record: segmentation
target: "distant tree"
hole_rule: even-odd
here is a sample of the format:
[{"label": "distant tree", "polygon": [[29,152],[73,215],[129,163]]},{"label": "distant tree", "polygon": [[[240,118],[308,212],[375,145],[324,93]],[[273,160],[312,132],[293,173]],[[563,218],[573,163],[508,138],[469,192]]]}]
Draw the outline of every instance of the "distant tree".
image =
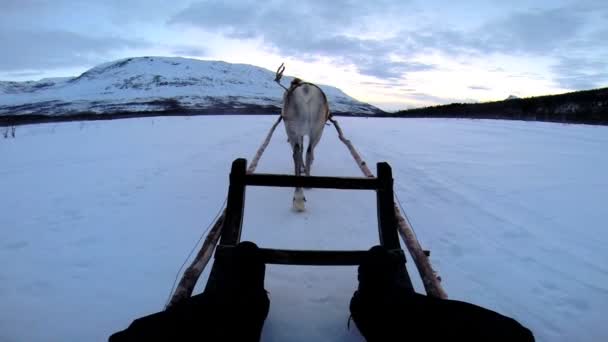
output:
[{"label": "distant tree", "polygon": [[402,117],[439,117],[474,118],[512,119],[597,124],[603,124],[608,125],[608,87],[594,90],[580,91],[563,94],[480,103],[458,103],[399,111],[393,116]]}]

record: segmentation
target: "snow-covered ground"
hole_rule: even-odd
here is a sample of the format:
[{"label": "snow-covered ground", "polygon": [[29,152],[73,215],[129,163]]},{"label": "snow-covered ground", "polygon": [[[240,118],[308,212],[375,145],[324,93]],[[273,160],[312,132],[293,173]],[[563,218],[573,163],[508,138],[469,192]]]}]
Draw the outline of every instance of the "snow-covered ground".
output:
[{"label": "snow-covered ground", "polygon": [[[188,118],[151,118],[99,122],[51,124],[17,127],[16,139],[0,139],[0,341],[103,341],[112,332],[126,327],[134,318],[163,309],[179,266],[221,206],[226,194],[230,162],[237,157],[252,157],[274,117],[205,116]],[[608,311],[608,234],[606,229],[608,188],[608,127],[523,122],[425,119],[370,119],[340,118],[343,127],[368,162],[388,161],[393,165],[396,189],[423,245],[432,250],[432,259],[450,297],[483,305],[514,317],[532,329],[539,341],[608,341],[605,315]],[[250,188],[247,193],[243,239],[252,240],[265,247],[326,249],[366,249],[377,242],[375,198],[371,192],[307,190],[308,211],[300,215],[291,211],[291,189]],[[356,285],[356,268],[268,266],[266,285],[271,297],[271,310],[263,331],[264,341],[362,341],[354,325],[347,329],[349,300]],[[332,127],[328,127],[317,151],[314,173],[320,175],[359,176],[359,172]],[[288,173],[293,169],[283,129],[278,130],[259,166],[259,172]],[[410,273],[422,289],[410,261]]]}]

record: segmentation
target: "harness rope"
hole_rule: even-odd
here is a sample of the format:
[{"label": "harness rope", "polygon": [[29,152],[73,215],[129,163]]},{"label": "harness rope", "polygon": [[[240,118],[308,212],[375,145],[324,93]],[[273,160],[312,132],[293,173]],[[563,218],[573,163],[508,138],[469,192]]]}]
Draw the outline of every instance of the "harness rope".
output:
[{"label": "harness rope", "polygon": [[[199,240],[197,242],[193,247],[181,266],[180,267],[176,275],[170,291],[169,296],[166,302],[166,308],[172,303],[173,292],[175,288],[179,275],[186,264],[203,238],[207,232],[219,217],[223,215],[225,206],[227,202],[227,196],[226,198],[221,206],[218,211],[214,218],[205,230],[200,236]],[[204,265],[203,268],[204,270]]]},{"label": "harness rope", "polygon": [[[208,263],[219,240],[226,212],[226,209],[224,209],[209,232],[200,250],[190,265],[185,271],[167,306],[167,308],[172,306],[184,299],[191,297],[193,291],[197,281]],[[247,173],[254,173],[259,161],[268,145],[275,130],[282,119],[280,115],[277,120],[270,129],[265,139],[258,149],[247,170]]]}]

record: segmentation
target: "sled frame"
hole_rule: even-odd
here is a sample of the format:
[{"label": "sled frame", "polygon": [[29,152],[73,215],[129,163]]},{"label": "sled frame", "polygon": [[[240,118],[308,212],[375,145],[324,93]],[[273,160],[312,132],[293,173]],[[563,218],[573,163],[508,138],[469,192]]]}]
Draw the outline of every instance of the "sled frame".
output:
[{"label": "sled frame", "polygon": [[[223,225],[220,241],[215,253],[215,261],[207,284],[207,288],[211,287],[219,268],[218,259],[232,252],[232,250],[240,241],[242,229],[246,188],[248,186],[293,187],[355,190],[368,190],[376,192],[379,243],[392,253],[397,254],[405,266],[405,255],[400,245],[394,208],[394,198],[392,170],[388,163],[382,162],[377,164],[377,177],[329,177],[247,173],[247,159],[239,158],[232,163],[225,219]],[[350,266],[359,265],[366,251],[358,250],[293,250],[260,248],[261,258],[265,264],[328,266]],[[407,281],[411,283],[407,275]]]}]

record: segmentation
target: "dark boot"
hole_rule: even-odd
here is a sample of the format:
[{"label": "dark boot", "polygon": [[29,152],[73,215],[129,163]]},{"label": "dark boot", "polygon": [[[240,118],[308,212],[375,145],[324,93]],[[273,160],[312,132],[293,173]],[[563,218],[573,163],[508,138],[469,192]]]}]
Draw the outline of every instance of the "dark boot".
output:
[{"label": "dark boot", "polygon": [[358,289],[354,294],[350,304],[350,310],[353,319],[363,336],[369,341],[387,341],[391,339],[392,335],[406,323],[402,321],[399,311],[404,308],[394,301],[413,295],[414,291],[405,266],[405,259],[403,254],[395,254],[380,246],[375,246],[369,250],[358,268],[358,276],[359,284]]},{"label": "dark boot", "polygon": [[250,242],[243,242],[233,249],[231,253],[215,260],[218,265],[214,264],[215,286],[206,290],[201,294],[189,298],[164,311],[137,319],[125,330],[110,336],[110,342],[137,341],[259,341],[263,324],[269,310],[269,299],[264,287],[265,265],[260,259],[257,246]]},{"label": "dark boot", "polygon": [[458,301],[438,299],[415,293],[411,288],[404,287],[400,281],[399,262],[385,249],[377,245],[369,251],[359,268],[359,289],[355,292],[350,305],[351,314],[357,326],[367,341],[415,340],[492,341],[532,342],[534,338],[531,332],[516,321],[492,311],[472,304]]},{"label": "dark boot", "polygon": [[267,293],[264,288],[265,270],[265,265],[261,259],[257,245],[251,242],[241,242],[231,253],[216,257],[213,274],[213,282],[210,275],[209,285],[204,292],[213,297],[216,301],[217,310],[216,315],[216,330],[221,331],[218,340],[249,341],[259,341],[263,325],[269,311],[269,301]]}]

